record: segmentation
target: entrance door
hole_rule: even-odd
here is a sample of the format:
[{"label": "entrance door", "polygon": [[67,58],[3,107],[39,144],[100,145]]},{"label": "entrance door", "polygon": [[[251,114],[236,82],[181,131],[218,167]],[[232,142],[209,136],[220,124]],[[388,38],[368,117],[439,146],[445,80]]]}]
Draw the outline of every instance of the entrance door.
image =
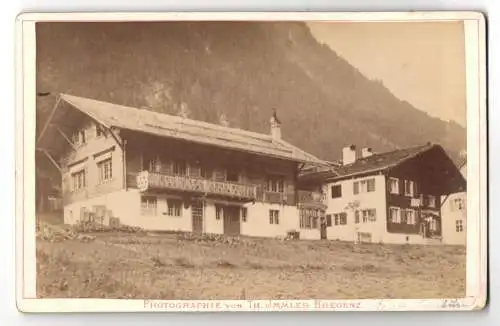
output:
[{"label": "entrance door", "polygon": [[327,219],[324,217],[321,218],[320,227],[320,236],[322,240],[328,239],[327,238]]},{"label": "entrance door", "polygon": [[191,205],[192,219],[192,227],[193,233],[200,234],[203,232],[203,207],[204,209],[203,201],[199,200],[194,200],[196,201],[192,201]]},{"label": "entrance door", "polygon": [[225,235],[234,236],[240,235],[240,207],[236,206],[225,206],[223,210],[223,221],[224,233]]},{"label": "entrance door", "polygon": [[421,222],[420,227],[420,233],[423,235],[421,236],[425,238],[429,237],[429,231],[428,233],[429,227],[428,222],[424,220],[424,221]]}]

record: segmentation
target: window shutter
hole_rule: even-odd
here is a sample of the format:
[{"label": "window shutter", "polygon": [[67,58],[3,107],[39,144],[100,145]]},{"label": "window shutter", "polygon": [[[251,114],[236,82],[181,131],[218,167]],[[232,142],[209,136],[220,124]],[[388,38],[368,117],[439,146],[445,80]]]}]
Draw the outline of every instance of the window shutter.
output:
[{"label": "window shutter", "polygon": [[354,194],[358,194],[359,192],[359,182],[357,181],[353,183],[353,192]]},{"label": "window shutter", "polygon": [[327,225],[327,227],[331,227],[332,225],[332,218],[330,214],[326,215]]},{"label": "window shutter", "polygon": [[418,197],[418,189],[417,182],[414,181],[413,184],[413,189],[414,197]]},{"label": "window shutter", "polygon": [[357,211],[355,211],[355,222],[357,225],[360,221],[360,213],[357,209]]}]

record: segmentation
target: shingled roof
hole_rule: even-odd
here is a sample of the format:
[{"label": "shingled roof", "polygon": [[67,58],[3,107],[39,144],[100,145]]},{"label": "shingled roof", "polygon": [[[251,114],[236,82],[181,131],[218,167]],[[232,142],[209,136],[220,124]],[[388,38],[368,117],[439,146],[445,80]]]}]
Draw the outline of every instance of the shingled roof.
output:
[{"label": "shingled roof", "polygon": [[377,172],[397,165],[419,154],[438,146],[440,145],[427,143],[428,144],[407,148],[394,150],[392,151],[382,153],[374,154],[368,157],[362,158],[358,158],[354,163],[338,166],[335,170],[336,177],[344,177],[373,172]]},{"label": "shingled roof", "polygon": [[66,94],[61,94],[59,98],[108,128],[113,127],[141,132],[159,136],[178,139],[225,148],[244,151],[303,163],[324,165],[323,161],[281,139],[274,139],[269,135],[238,129],[156,112],[144,109],[140,109]]},{"label": "shingled roof", "polygon": [[429,144],[422,145],[380,153],[377,153],[365,158],[359,158],[353,163],[345,165],[337,164],[333,164],[328,168],[313,169],[309,172],[304,172],[300,177],[300,182],[319,182],[340,180],[340,179],[373,173],[376,173],[398,165],[424,152],[436,147],[440,147],[439,145],[427,143]]}]

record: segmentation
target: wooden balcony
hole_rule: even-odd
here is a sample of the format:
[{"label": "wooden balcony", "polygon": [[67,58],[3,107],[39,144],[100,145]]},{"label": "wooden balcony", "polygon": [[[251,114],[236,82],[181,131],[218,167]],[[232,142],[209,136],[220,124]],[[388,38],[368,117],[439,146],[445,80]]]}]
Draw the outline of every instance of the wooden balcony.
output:
[{"label": "wooden balcony", "polygon": [[166,189],[190,192],[211,195],[215,195],[227,197],[236,198],[243,200],[256,200],[256,186],[252,185],[248,185],[230,182],[225,182],[209,180],[195,177],[183,176],[177,176],[158,173],[154,173],[146,171],[142,171],[137,176],[136,183],[140,191],[145,191],[149,189]]},{"label": "wooden balcony", "polygon": [[299,190],[298,193],[298,204],[299,206],[310,207],[314,207],[324,209],[326,209],[326,195],[319,192],[318,192]]},{"label": "wooden balcony", "polygon": [[263,200],[266,202],[272,203],[275,204],[282,204],[286,202],[286,193],[277,192],[265,191]]}]

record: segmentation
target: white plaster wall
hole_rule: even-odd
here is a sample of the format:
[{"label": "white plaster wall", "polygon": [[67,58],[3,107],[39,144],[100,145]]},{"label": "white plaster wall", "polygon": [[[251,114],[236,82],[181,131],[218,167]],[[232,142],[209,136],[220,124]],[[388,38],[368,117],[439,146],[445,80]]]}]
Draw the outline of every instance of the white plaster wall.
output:
[{"label": "white plaster wall", "polygon": [[157,195],[157,215],[141,215],[139,211],[138,217],[129,222],[134,224],[147,230],[164,230],[175,231],[192,232],[192,226],[191,207],[186,207],[182,204],[181,216],[168,216],[167,213],[168,208],[167,203],[167,196],[163,195]]},{"label": "white plaster wall", "polygon": [[[130,189],[128,190],[122,190],[86,200],[73,203],[64,207],[64,219],[67,224],[76,224],[80,218],[81,207],[85,207],[90,211],[94,205],[104,205],[107,209],[112,210],[113,216],[119,218],[121,224],[140,227],[149,230],[159,230],[182,231],[188,232],[192,231],[191,208],[182,207],[182,214],[179,218],[166,215],[167,209],[167,196],[157,195],[157,215],[141,215],[141,193],[136,189]],[[106,224],[110,221],[103,221]]]},{"label": "white plaster wall", "polygon": [[[362,232],[371,233],[372,237],[372,242],[387,242],[386,238],[388,234],[386,225],[387,217],[386,192],[386,185],[385,176],[381,175],[376,175],[368,178],[375,178],[375,191],[356,194],[353,193],[353,182],[356,180],[345,180],[327,184],[327,203],[328,207],[325,214],[332,214],[332,226],[327,228],[327,238],[332,240],[353,241],[357,240],[357,232]],[[363,223],[360,216],[360,224],[355,224],[355,211],[347,208],[348,204],[356,201],[360,203],[357,210],[368,209],[376,209],[376,222],[371,222]],[[342,212],[347,212],[347,225],[335,225],[334,214]],[[331,198],[331,186],[339,184],[342,186],[342,196],[339,198]],[[355,179],[358,181],[363,179]]]},{"label": "white plaster wall", "polygon": [[[271,237],[286,236],[287,232],[292,230],[299,231],[299,217],[298,210],[296,206],[274,204],[258,202],[254,204],[250,203],[244,205],[248,210],[247,221],[241,223],[241,234],[244,235],[262,237]],[[279,224],[269,224],[269,209],[279,210]]]},{"label": "white plaster wall", "polygon": [[[467,240],[466,237],[466,225],[467,221],[466,214],[466,209],[460,210],[452,210],[452,201],[457,198],[462,198],[466,206],[466,195],[465,191],[460,193],[456,193],[449,196],[441,207],[442,229],[443,243],[447,244],[458,245],[465,245]],[[456,220],[462,220],[463,232],[456,232]],[[444,200],[445,196],[443,196],[441,200]]]},{"label": "white plaster wall", "polygon": [[[321,237],[320,231],[317,227],[316,229],[300,229],[300,239],[311,240],[319,240]],[[318,222],[318,228],[319,226],[319,220]]]},{"label": "white plaster wall", "polygon": [[203,229],[205,233],[219,234],[223,234],[224,230],[223,225],[223,217],[216,221],[215,202],[208,200],[205,201],[203,221],[204,221]]},{"label": "white plaster wall", "polygon": [[[112,210],[114,217],[119,217],[121,224],[140,227],[149,230],[162,230],[192,232],[192,226],[191,207],[182,207],[182,217],[173,217],[166,215],[167,209],[167,196],[155,194],[157,198],[157,216],[141,215],[140,203],[141,193],[136,189],[128,189],[115,192],[70,204],[64,207],[64,218],[66,224],[76,224],[80,218],[81,207],[85,207],[90,210],[95,205],[104,205],[108,209]],[[308,230],[299,230],[299,214],[296,206],[262,203],[247,203],[242,206],[247,208],[247,222],[241,221],[240,230],[242,235],[261,237],[284,237],[290,231],[299,231],[302,239],[320,239],[320,229]],[[205,233],[224,234],[223,218],[216,220],[215,207],[215,202],[207,199],[204,206],[203,229]],[[269,224],[269,212],[272,208],[279,211],[279,224]]]},{"label": "white plaster wall", "polygon": [[[119,190],[115,192],[104,194],[103,195],[72,203],[64,206],[64,222],[67,224],[76,224],[82,217],[80,216],[82,207],[84,207],[88,210],[92,210],[94,205],[104,205],[107,209],[112,210],[113,217],[119,217],[121,222],[126,221],[133,221],[133,216],[139,215],[140,201],[139,193],[134,191]],[[104,223],[108,223],[110,221],[104,221]]]}]

